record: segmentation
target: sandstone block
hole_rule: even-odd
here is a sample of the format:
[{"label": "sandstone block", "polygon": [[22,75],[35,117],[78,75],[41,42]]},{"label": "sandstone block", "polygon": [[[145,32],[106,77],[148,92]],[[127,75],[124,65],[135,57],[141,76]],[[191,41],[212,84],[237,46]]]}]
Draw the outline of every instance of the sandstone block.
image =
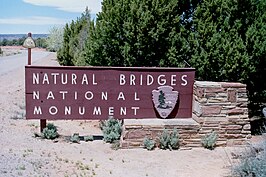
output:
[{"label": "sandstone block", "polygon": [[202,98],[204,97],[205,89],[203,88],[199,88],[195,89],[195,92],[194,92],[197,97]]},{"label": "sandstone block", "polygon": [[205,87],[209,88],[210,87],[217,88],[221,88],[221,84],[217,82],[203,81],[195,81],[194,85],[197,87],[205,88]]},{"label": "sandstone block", "polygon": [[226,133],[229,134],[241,134],[241,131],[243,130],[226,130]]},{"label": "sandstone block", "polygon": [[141,130],[137,129],[136,130],[132,130],[125,133],[125,139],[135,139],[144,138],[148,136],[151,136],[151,133],[140,129]]},{"label": "sandstone block", "polygon": [[240,125],[229,125],[225,128],[228,130],[242,130],[242,126]]},{"label": "sandstone block", "polygon": [[232,103],[236,102],[237,98],[236,91],[233,89],[228,89],[228,98],[227,98],[229,102],[234,102]]},{"label": "sandstone block", "polygon": [[251,131],[243,130],[240,132],[243,134],[251,134]]},{"label": "sandstone block", "polygon": [[228,111],[228,115],[232,115],[243,114],[245,113],[245,109],[237,108],[229,110]]},{"label": "sandstone block", "polygon": [[232,83],[228,82],[220,82],[221,86],[221,87],[226,88],[246,88],[246,85],[244,84],[239,83],[235,83],[231,82]]},{"label": "sandstone block", "polygon": [[220,106],[203,106],[202,109],[202,116],[210,116],[220,114],[222,107]]},{"label": "sandstone block", "polygon": [[243,130],[250,130],[251,129],[251,125],[249,124],[247,124],[243,126]]},{"label": "sandstone block", "polygon": [[214,87],[209,87],[205,89],[205,92],[208,93],[221,93],[225,91],[225,89],[224,88]]},{"label": "sandstone block", "polygon": [[196,101],[194,101],[193,104],[193,113],[197,115],[197,116],[201,116],[202,114],[202,107],[200,103]]}]

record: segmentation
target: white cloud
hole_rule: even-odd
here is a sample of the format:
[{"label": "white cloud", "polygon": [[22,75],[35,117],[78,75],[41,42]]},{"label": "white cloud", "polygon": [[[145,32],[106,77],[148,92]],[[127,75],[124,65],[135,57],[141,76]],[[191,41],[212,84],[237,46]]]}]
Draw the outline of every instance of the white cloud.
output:
[{"label": "white cloud", "polygon": [[36,16],[32,16],[32,17],[14,18],[0,18],[0,24],[4,24],[21,25],[19,24],[26,25],[58,25],[65,24],[67,20],[63,19],[54,18],[52,17]]},{"label": "white cloud", "polygon": [[80,13],[84,12],[85,8],[88,7],[92,14],[95,14],[101,11],[101,4],[102,0],[23,0],[24,2],[39,6],[45,6],[54,7],[60,10],[71,12],[76,12]]}]

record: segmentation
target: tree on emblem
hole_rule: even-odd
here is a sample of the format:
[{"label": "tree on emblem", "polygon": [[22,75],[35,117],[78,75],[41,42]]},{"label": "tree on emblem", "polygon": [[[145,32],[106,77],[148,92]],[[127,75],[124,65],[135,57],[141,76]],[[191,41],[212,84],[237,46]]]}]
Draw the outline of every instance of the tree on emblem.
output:
[{"label": "tree on emblem", "polygon": [[165,99],[165,94],[161,89],[160,91],[160,95],[159,93],[158,99],[159,103],[158,108],[165,109],[171,108],[172,107],[168,105],[164,105],[167,103],[165,101],[166,97]]}]

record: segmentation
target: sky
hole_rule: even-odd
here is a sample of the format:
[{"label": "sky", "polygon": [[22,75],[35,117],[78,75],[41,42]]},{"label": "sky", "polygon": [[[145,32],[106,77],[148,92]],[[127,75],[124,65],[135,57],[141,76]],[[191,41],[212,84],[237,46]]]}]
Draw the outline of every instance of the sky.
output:
[{"label": "sky", "polygon": [[77,19],[85,10],[87,6],[91,13],[92,18],[95,18],[97,13],[101,11],[101,4],[102,0],[0,0],[0,34],[26,34],[30,32],[34,34],[48,34],[50,29],[55,26],[64,26],[65,24]]}]

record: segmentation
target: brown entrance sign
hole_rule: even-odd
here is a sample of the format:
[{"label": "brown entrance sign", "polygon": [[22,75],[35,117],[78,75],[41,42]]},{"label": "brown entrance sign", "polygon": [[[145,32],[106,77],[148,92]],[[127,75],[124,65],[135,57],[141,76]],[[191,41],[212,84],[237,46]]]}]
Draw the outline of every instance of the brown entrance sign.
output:
[{"label": "brown entrance sign", "polygon": [[[26,76],[26,115],[27,119],[50,119],[54,120],[59,119],[106,119],[111,116],[119,119],[142,118],[190,118],[192,115],[192,98],[195,70],[191,68],[157,68],[135,67],[131,68],[119,67],[55,67],[25,66]],[[159,112],[162,110],[167,113]]]}]

